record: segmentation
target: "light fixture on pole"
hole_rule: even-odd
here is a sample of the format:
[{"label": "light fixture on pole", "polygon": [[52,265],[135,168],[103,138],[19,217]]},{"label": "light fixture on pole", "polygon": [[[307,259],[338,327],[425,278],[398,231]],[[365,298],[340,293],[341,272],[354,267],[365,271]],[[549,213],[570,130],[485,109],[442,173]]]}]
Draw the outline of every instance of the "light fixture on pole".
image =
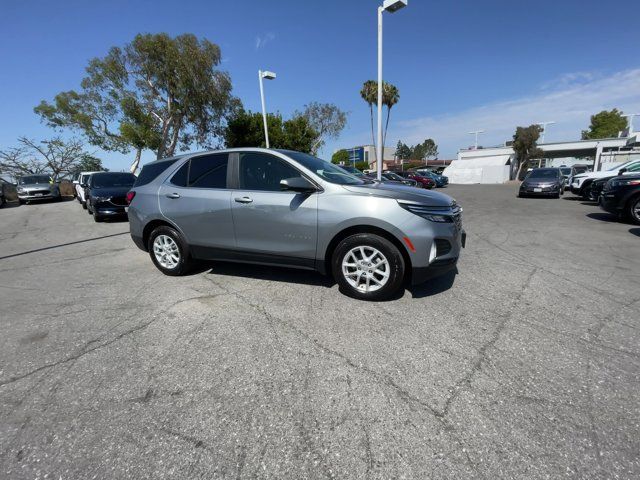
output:
[{"label": "light fixture on pole", "polygon": [[540,142],[541,144],[545,142],[545,134],[547,129],[547,125],[551,125],[557,123],[554,121],[549,121],[545,122],[540,122],[536,124],[542,127],[541,137],[540,138]]},{"label": "light fixture on pole", "polygon": [[632,114],[626,114],[621,116],[628,118],[628,124],[629,132],[628,136],[630,136],[632,135],[634,131],[633,126],[633,118],[640,115],[639,113],[636,113]]},{"label": "light fixture on pole", "polygon": [[382,178],[382,164],[383,160],[382,141],[382,93],[383,89],[382,68],[382,56],[383,20],[383,12],[386,11],[393,13],[408,5],[408,0],[384,0],[383,5],[378,7],[378,57],[377,112],[377,131],[378,139],[376,152],[377,156],[376,160],[377,176],[379,182]]},{"label": "light fixture on pole", "polygon": [[478,131],[474,131],[468,132],[468,134],[475,135],[475,149],[479,148],[478,147],[478,138],[479,134],[486,132],[483,130],[476,130]]},{"label": "light fixture on pole", "polygon": [[266,148],[270,148],[269,142],[267,122],[267,116],[266,112],[264,91],[263,84],[263,79],[271,80],[276,78],[276,74],[274,72],[266,71],[259,70],[259,82],[261,98],[262,111],[264,127]]}]

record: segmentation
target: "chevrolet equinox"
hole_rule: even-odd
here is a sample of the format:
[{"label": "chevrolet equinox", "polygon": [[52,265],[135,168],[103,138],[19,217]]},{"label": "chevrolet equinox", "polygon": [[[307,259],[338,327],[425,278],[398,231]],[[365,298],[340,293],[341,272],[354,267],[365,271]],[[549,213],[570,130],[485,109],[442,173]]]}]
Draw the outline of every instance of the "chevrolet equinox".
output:
[{"label": "chevrolet equinox", "polygon": [[376,300],[387,298],[398,291],[408,276],[414,285],[455,268],[466,237],[461,222],[462,209],[447,195],[407,186],[380,183],[356,177],[333,164],[310,155],[294,151],[251,148],[240,148],[186,155],[157,161],[145,165],[127,197],[131,236],[138,247],[149,252],[152,262],[166,275],[184,275],[195,260],[218,260],[302,268],[333,275],[343,293],[359,299]]}]

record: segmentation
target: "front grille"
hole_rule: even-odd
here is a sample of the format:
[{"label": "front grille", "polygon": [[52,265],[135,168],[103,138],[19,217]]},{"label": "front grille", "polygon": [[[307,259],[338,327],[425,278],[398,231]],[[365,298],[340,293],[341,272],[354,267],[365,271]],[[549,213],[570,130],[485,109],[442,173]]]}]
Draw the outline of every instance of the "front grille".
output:
[{"label": "front grille", "polygon": [[452,247],[449,241],[445,239],[435,239],[436,249],[436,257],[444,256],[445,255],[451,251]]},{"label": "front grille", "polygon": [[35,195],[37,194],[48,195],[50,194],[50,190],[30,190],[32,191],[28,191],[28,195]]}]

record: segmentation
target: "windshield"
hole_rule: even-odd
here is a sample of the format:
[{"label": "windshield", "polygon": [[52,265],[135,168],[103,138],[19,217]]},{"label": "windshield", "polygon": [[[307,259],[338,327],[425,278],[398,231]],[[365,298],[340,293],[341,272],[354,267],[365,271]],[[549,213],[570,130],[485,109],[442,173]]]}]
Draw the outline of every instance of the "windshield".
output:
[{"label": "windshield", "polygon": [[20,185],[35,184],[49,184],[51,180],[50,176],[44,175],[34,175],[30,176],[25,176],[20,178],[18,182]]},{"label": "windshield", "polygon": [[136,179],[135,175],[128,173],[109,173],[107,174],[94,174],[92,177],[92,188],[118,187],[132,187]]},{"label": "windshield", "polygon": [[389,172],[384,174],[385,177],[391,180],[401,181],[405,180],[397,174],[395,173]]},{"label": "windshield", "polygon": [[618,170],[622,168],[625,168],[632,164],[635,164],[635,161],[629,161],[622,164],[614,166],[608,169],[607,170],[607,171],[611,171]]},{"label": "windshield", "polygon": [[563,175],[570,175],[571,173],[571,168],[561,168],[560,170]]},{"label": "windshield", "polygon": [[527,177],[531,179],[537,178],[552,179],[558,179],[558,170],[554,169],[534,169]]},{"label": "windshield", "polygon": [[360,178],[338,166],[326,161],[308,154],[294,151],[282,150],[278,150],[282,153],[288,156],[323,179],[331,183],[343,185],[361,185],[372,182]]}]

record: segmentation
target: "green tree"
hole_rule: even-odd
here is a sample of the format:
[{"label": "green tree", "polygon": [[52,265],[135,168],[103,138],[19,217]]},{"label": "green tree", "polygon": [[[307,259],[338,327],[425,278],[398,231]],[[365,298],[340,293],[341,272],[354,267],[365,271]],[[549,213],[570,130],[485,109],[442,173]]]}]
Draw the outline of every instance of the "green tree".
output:
[{"label": "green tree", "polygon": [[[284,122],[280,114],[267,114],[267,125],[271,148],[278,148],[295,150],[307,153],[311,153],[314,143],[317,138],[317,133],[308,123],[305,117],[298,115]],[[264,133],[263,118],[261,113],[246,111],[240,108],[228,121],[223,134],[226,148],[249,147],[266,147]]]},{"label": "green tree", "polygon": [[318,151],[325,143],[326,139],[331,138],[337,138],[346,125],[347,114],[338,108],[336,105],[328,103],[323,104],[316,102],[312,102],[305,106],[302,113],[297,113],[294,115],[304,117],[308,123],[317,133],[317,137],[314,141],[311,152],[312,154],[316,155]]},{"label": "green tree", "polygon": [[76,174],[80,172],[105,171],[109,171],[102,165],[102,160],[90,154],[84,154],[79,160],[77,164],[74,169],[70,173]]},{"label": "green tree", "polygon": [[412,152],[412,148],[405,144],[401,141],[399,140],[397,144],[395,155],[398,159],[407,160],[411,158]]},{"label": "green tree", "polygon": [[426,160],[437,157],[438,153],[437,145],[433,139],[426,139],[425,141],[412,147],[411,148],[411,154],[410,158],[420,160]]},{"label": "green tree", "polygon": [[520,180],[521,172],[527,168],[529,163],[532,159],[538,159],[543,158],[544,153],[541,149],[537,147],[537,143],[543,128],[539,125],[535,124],[527,127],[517,127],[516,131],[513,137],[513,142],[512,147],[516,155],[518,167],[516,178]]},{"label": "green tree", "polygon": [[332,163],[337,164],[348,164],[350,160],[350,157],[348,151],[344,149],[340,149],[333,154],[331,159]]},{"label": "green tree", "polygon": [[136,149],[135,167],[143,149],[154,150],[158,158],[172,156],[177,149],[186,149],[194,143],[206,147],[222,134],[226,117],[238,104],[231,94],[230,76],[217,68],[221,59],[220,47],[205,39],[200,40],[190,33],[172,38],[165,33],[155,34],[139,34],[123,48],[112,47],[105,57],[91,60],[86,70],[87,76],[81,81],[81,90],[64,92],[57,95],[52,104],[44,101],[34,109],[49,125],[56,127],[68,127],[82,132],[90,143],[104,149],[125,152]]},{"label": "green tree", "polygon": [[355,163],[355,168],[361,171],[366,170],[364,169],[369,169],[370,167],[369,163],[364,161],[360,161]]},{"label": "green tree", "polygon": [[596,114],[591,116],[589,129],[582,131],[582,139],[587,139],[610,138],[617,137],[619,132],[623,130],[627,127],[627,122],[626,118],[622,116],[623,112],[615,108],[610,111],[604,110]]}]

